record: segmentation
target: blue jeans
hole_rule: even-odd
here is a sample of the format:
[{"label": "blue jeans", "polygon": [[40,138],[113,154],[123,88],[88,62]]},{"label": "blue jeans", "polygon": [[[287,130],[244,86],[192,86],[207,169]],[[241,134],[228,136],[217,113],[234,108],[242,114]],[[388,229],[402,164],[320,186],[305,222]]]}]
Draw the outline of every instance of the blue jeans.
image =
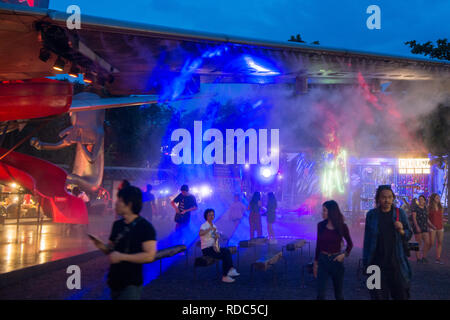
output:
[{"label": "blue jeans", "polygon": [[329,256],[322,253],[320,253],[318,260],[318,274],[317,279],[318,287],[318,291],[317,300],[324,300],[328,278],[331,277],[333,283],[335,296],[336,300],[344,300],[343,293],[344,267],[343,262],[333,261],[339,254]]},{"label": "blue jeans", "polygon": [[134,285],[130,285],[121,290],[117,290],[115,291],[111,290],[111,299],[114,300],[140,300],[141,298],[142,288],[144,287]]}]

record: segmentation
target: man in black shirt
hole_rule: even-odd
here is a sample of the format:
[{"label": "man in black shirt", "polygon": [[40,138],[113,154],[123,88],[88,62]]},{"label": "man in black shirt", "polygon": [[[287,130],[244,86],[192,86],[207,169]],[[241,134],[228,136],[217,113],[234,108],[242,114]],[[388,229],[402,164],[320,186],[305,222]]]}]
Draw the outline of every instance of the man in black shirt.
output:
[{"label": "man in black shirt", "polygon": [[111,290],[111,298],[114,300],[135,300],[140,299],[143,285],[142,264],[151,262],[153,261],[157,250],[156,233],[151,223],[138,215],[142,207],[142,191],[138,188],[133,186],[129,186],[122,189],[118,192],[118,199],[116,203],[116,213],[123,218],[115,221],[113,225],[111,234],[109,238],[109,244],[105,245],[98,240],[94,240],[95,245],[101,250],[109,255],[111,265],[108,275],[108,284]]},{"label": "man in black shirt", "polygon": [[181,187],[181,193],[174,199],[171,202],[172,207],[175,209],[176,213],[175,217],[176,227],[176,231],[185,227],[189,225],[190,219],[190,212],[197,209],[197,203],[195,197],[189,193],[189,188],[186,184]]}]

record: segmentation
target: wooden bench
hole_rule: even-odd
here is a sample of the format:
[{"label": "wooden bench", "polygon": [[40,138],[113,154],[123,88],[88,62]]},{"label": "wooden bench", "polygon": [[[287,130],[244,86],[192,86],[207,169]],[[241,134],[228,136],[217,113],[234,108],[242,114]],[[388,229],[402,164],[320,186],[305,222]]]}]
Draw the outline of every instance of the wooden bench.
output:
[{"label": "wooden bench", "polygon": [[[187,250],[187,247],[184,245],[178,245],[170,247],[160,250],[158,250],[155,256],[154,262],[158,260],[160,261],[160,276],[162,272],[162,260],[165,258],[174,256],[178,254]],[[188,256],[186,252],[186,267],[188,264]]]},{"label": "wooden bench", "polygon": [[[266,271],[270,269],[274,270],[273,271],[273,278],[276,282],[275,270],[275,266],[278,261],[282,258],[283,258],[283,254],[282,251],[277,251],[279,252],[269,253],[265,254],[265,255],[251,264],[251,281],[253,278],[253,271],[256,270]],[[285,261],[285,269],[286,267],[286,259]]]},{"label": "wooden bench", "polygon": [[[259,238],[255,238],[248,240],[243,240],[238,243],[239,250],[241,248],[253,248],[254,258],[256,258],[257,254],[257,247],[261,247],[265,245],[269,242],[268,238],[262,237],[257,237]],[[239,253],[238,256],[238,260],[237,264],[239,267]]]},{"label": "wooden bench", "polygon": [[310,258],[310,242],[303,239],[299,239],[289,243],[282,247],[283,254],[285,250],[288,251],[292,252],[298,249],[300,249],[300,252],[302,256],[303,254],[303,246],[306,244],[308,244],[308,255]]},{"label": "wooden bench", "polygon": [[244,240],[239,242],[239,247],[245,248],[252,247],[260,246],[264,245],[268,243],[268,238],[262,237],[257,237],[259,238],[255,238],[248,240]]}]

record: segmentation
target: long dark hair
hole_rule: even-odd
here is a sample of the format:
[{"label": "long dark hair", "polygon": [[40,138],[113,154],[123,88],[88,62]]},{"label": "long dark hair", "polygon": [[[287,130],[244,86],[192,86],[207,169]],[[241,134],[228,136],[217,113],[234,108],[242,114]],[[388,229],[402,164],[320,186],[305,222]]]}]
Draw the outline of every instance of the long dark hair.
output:
[{"label": "long dark hair", "polygon": [[395,201],[396,197],[395,194],[392,189],[390,185],[379,185],[376,191],[375,199],[375,203],[376,207],[379,207],[380,205],[379,201],[381,194],[383,190],[388,190],[392,192],[394,203],[393,201],[393,206],[395,206]]},{"label": "long dark hair", "polygon": [[259,208],[258,207],[258,201],[262,200],[261,199],[261,195],[260,192],[254,192],[253,196],[252,197],[249,205],[252,212],[257,212]]},{"label": "long dark hair", "polygon": [[435,210],[436,206],[438,210],[442,212],[443,210],[443,208],[441,202],[435,200],[438,195],[437,193],[432,193],[430,197],[429,196],[428,208],[431,210]]},{"label": "long dark hair", "polygon": [[268,200],[267,209],[270,210],[275,211],[275,210],[277,207],[277,201],[273,192],[269,192],[268,195]]},{"label": "long dark hair", "polygon": [[341,212],[340,210],[337,202],[333,200],[331,200],[324,202],[323,205],[328,211],[328,219],[341,237],[344,233],[344,217]]}]

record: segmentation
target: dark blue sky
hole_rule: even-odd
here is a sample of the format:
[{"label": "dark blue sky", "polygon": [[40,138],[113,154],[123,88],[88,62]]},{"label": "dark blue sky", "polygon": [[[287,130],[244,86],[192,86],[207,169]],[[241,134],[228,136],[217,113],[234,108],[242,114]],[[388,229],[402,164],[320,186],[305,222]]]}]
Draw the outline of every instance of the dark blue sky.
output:
[{"label": "dark blue sky", "polygon": [[[250,38],[280,41],[285,41],[293,34],[300,33],[307,44],[318,39],[322,46],[396,55],[416,57],[403,42],[410,40],[416,40],[420,42],[434,41],[440,38],[450,38],[450,0],[412,0],[408,1],[400,0],[339,0],[210,0],[50,0],[50,8],[63,11],[71,4],[79,5],[83,14],[185,29],[210,32]],[[369,30],[366,25],[366,21],[369,16],[366,12],[367,6],[377,4],[381,10],[381,30]]]}]

